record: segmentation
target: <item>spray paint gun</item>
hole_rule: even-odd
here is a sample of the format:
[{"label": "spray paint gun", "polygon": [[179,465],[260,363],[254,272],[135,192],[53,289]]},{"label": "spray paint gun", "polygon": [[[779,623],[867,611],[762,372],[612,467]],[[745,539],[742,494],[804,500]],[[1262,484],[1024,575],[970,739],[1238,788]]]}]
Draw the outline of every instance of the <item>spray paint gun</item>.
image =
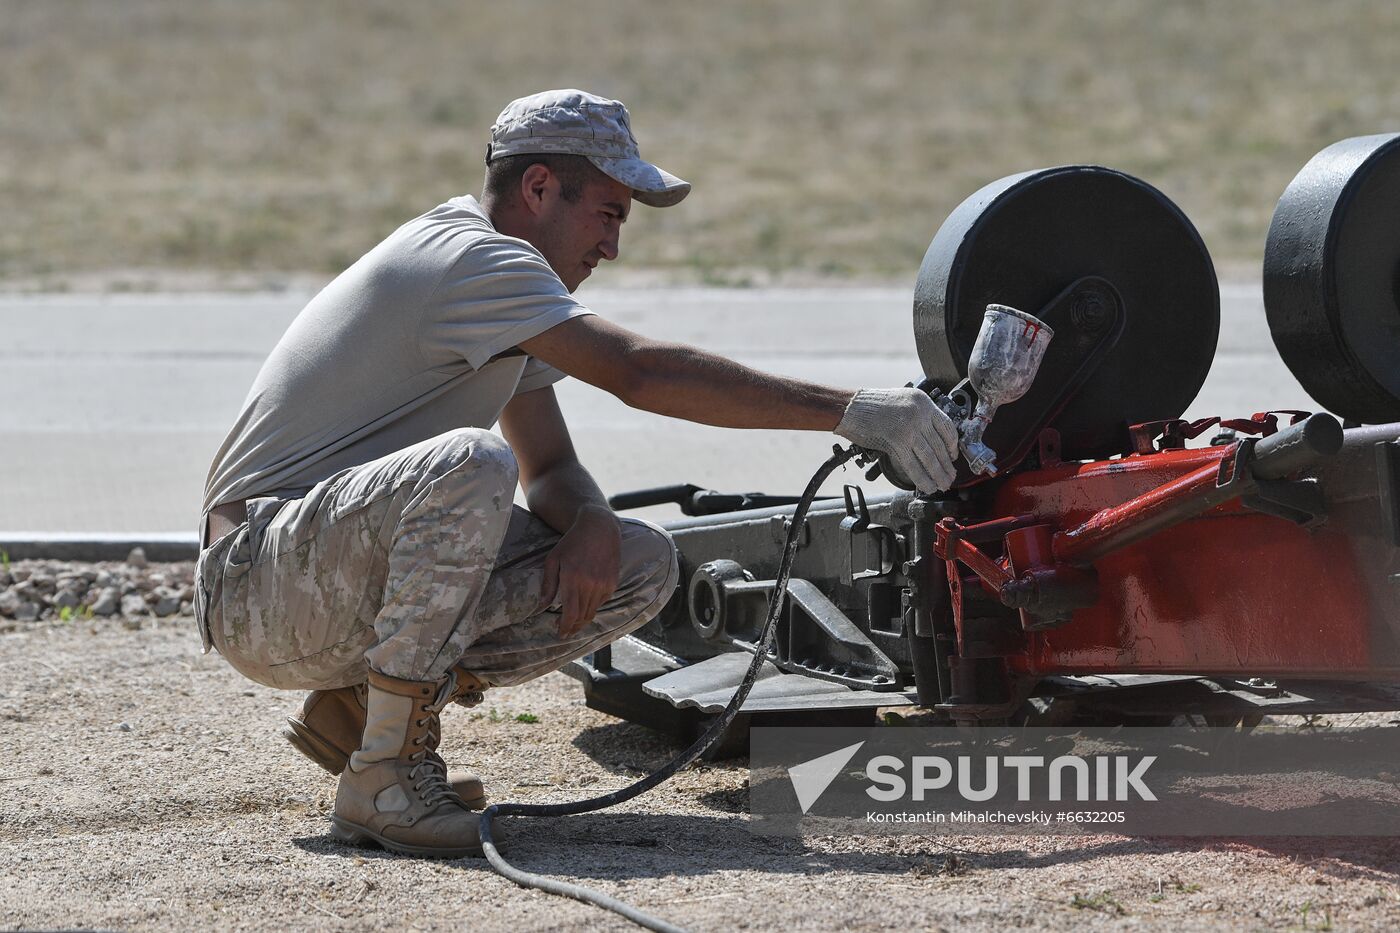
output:
[{"label": "spray paint gun", "polygon": [[[1034,381],[1053,333],[1052,329],[1030,314],[999,304],[989,304],[970,357],[967,378],[945,395],[926,378],[916,386],[930,395],[934,402],[957,426],[961,452],[972,474],[992,476],[997,474],[996,453],[983,442],[984,434],[998,408],[1022,398]],[[883,471],[895,485],[908,489],[913,486],[893,468],[892,460],[881,454],[878,462],[866,475],[872,480]]]}]

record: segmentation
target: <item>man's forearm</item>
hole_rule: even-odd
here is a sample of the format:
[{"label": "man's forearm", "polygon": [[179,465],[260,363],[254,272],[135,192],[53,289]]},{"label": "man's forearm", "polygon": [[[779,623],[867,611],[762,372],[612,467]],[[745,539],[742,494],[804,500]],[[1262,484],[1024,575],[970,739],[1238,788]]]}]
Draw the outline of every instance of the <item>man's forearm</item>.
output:
[{"label": "man's forearm", "polygon": [[761,372],[715,354],[684,345],[651,343],[635,350],[630,361],[638,377],[624,399],[629,405],[659,414],[722,427],[810,430],[830,431],[836,427],[855,392]]},{"label": "man's forearm", "polygon": [[581,513],[591,509],[608,515],[612,514],[605,497],[591,476],[581,464],[576,462],[557,464],[547,472],[533,479],[526,490],[526,499],[529,510],[560,534],[564,534],[574,525]]}]

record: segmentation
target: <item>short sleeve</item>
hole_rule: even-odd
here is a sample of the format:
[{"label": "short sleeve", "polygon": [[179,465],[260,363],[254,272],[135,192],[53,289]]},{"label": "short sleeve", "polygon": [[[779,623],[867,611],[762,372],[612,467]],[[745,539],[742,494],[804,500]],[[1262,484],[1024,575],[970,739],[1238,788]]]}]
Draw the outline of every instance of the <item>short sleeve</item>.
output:
[{"label": "short sleeve", "polygon": [[567,374],[533,357],[529,357],[526,363],[514,394],[517,395],[549,386],[566,378]]},{"label": "short sleeve", "polygon": [[[513,238],[498,236],[481,239],[464,251],[447,271],[429,302],[425,335],[432,348],[466,360],[473,368],[480,369],[489,359],[571,318],[594,313],[571,295],[540,253],[528,243]],[[525,377],[533,379],[534,374],[527,368]]]}]

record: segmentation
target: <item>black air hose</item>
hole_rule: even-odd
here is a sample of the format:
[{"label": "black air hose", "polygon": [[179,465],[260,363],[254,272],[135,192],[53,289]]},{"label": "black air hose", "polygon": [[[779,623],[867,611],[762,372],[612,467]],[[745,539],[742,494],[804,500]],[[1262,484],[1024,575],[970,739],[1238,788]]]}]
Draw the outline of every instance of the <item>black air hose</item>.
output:
[{"label": "black air hose", "polygon": [[658,770],[619,790],[600,796],[570,803],[552,804],[528,804],[508,803],[489,805],[480,816],[480,834],[485,855],[494,871],[520,885],[584,901],[614,912],[646,928],[667,933],[684,933],[681,928],[646,913],[622,901],[584,886],[521,870],[509,864],[498,851],[492,838],[492,821],[498,816],[558,817],[597,811],[632,799],[659,785],[696,760],[724,734],[743,705],[767,656],[787,592],[787,586],[807,512],[820,487],[835,469],[863,451],[835,446],[831,457],[819,468],[807,485],[795,508],[786,538],[768,615],[756,643],[755,656],[727,707],[701,736],[688,748]]}]

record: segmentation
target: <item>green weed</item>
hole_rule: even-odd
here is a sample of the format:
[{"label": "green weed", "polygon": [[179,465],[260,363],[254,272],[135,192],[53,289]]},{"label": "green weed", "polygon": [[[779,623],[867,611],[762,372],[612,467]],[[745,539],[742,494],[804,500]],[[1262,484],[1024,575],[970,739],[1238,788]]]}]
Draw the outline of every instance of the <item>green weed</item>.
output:
[{"label": "green weed", "polygon": [[1174,876],[1165,882],[1161,879],[1158,880],[1157,892],[1149,897],[1149,901],[1156,903],[1162,902],[1168,893],[1196,893],[1202,890],[1201,885],[1182,881]]},{"label": "green weed", "polygon": [[1073,909],[1091,910],[1118,916],[1126,915],[1127,910],[1107,891],[1092,895],[1075,894],[1072,898],[1070,905]]},{"label": "green weed", "polygon": [[1333,921],[1330,910],[1330,905],[1321,905],[1322,916],[1316,926],[1311,925],[1310,918],[1314,908],[1313,902],[1309,900],[1303,904],[1299,910],[1301,918],[1301,930],[1329,931],[1333,930]]}]

